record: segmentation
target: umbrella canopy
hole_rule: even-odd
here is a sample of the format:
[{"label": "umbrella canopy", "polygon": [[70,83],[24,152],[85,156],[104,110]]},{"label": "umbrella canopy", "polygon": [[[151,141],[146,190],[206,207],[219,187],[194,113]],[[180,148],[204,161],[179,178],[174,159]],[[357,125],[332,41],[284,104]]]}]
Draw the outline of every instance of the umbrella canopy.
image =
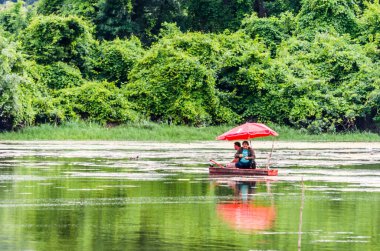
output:
[{"label": "umbrella canopy", "polygon": [[278,133],[273,130],[267,126],[263,124],[259,123],[246,123],[244,124],[234,128],[223,134],[217,137],[218,140],[247,140],[253,138],[271,136],[278,136]]},{"label": "umbrella canopy", "polygon": [[219,217],[231,227],[234,229],[244,231],[260,231],[268,229],[272,227],[276,216],[275,208],[272,206],[268,207],[264,206],[256,206],[252,204],[240,203],[233,203],[231,204],[219,204],[217,207],[217,213]]}]

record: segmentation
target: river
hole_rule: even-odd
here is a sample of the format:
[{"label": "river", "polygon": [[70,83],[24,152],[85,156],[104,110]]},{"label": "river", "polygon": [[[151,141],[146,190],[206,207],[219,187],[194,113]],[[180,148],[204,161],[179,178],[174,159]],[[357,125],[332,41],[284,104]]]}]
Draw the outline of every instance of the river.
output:
[{"label": "river", "polygon": [[[380,143],[325,143],[252,141],[256,150],[258,166],[270,165],[280,171],[277,177],[227,177],[209,176],[208,171],[209,160],[213,159],[221,163],[229,163],[234,152],[232,142],[209,142],[181,143],[106,141],[1,141],[0,146],[0,250],[309,250],[378,250],[380,239]],[[274,150],[269,161],[272,145]]]}]

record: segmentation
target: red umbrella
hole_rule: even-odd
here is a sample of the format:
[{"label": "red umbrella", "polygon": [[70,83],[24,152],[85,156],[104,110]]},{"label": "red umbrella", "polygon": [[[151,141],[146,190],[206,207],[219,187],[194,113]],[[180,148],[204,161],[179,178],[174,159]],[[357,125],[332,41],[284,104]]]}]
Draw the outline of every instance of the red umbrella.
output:
[{"label": "red umbrella", "polygon": [[268,229],[272,227],[276,216],[275,208],[272,206],[257,206],[252,204],[246,203],[233,203],[231,204],[219,204],[217,207],[217,213],[219,217],[231,227],[238,230],[247,231],[260,231]]},{"label": "red umbrella", "polygon": [[244,124],[234,128],[223,134],[217,137],[218,140],[247,140],[253,138],[259,137],[274,136],[278,136],[278,133],[273,130],[267,126],[263,124],[259,123],[246,123]]}]

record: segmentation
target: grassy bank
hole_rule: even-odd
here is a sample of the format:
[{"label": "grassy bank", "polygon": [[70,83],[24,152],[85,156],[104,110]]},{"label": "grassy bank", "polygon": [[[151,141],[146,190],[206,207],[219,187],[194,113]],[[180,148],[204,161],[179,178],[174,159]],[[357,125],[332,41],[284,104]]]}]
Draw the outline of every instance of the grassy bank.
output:
[{"label": "grassy bank", "polygon": [[[215,140],[215,137],[234,127],[232,126],[196,127],[176,126],[162,125],[164,124],[145,123],[112,127],[104,127],[93,123],[71,122],[60,126],[46,125],[25,128],[17,132],[10,132],[0,133],[0,140],[121,140],[144,141],[162,141],[179,142],[202,141]],[[334,142],[341,141],[372,142],[380,142],[380,135],[371,133],[360,132],[341,134],[332,134],[310,135],[297,130],[282,126],[271,125],[269,126],[280,134],[275,140],[288,141],[330,141]],[[272,138],[261,138],[256,140],[271,140]]]}]

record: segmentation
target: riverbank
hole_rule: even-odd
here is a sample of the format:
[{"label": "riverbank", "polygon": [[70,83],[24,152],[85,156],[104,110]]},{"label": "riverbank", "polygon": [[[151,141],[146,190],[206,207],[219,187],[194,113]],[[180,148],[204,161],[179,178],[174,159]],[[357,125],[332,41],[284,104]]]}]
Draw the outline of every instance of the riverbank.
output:
[{"label": "riverbank", "polygon": [[[105,127],[94,123],[74,122],[69,122],[60,126],[48,125],[46,124],[33,127],[27,127],[15,132],[6,132],[0,133],[0,140],[75,140],[116,141],[140,141],[175,142],[214,141],[217,136],[231,129],[235,125],[223,126],[197,127],[166,125],[168,124],[143,123],[110,127]],[[277,141],[282,141],[323,142],[380,142],[380,137],[378,134],[365,132],[338,133],[328,133],[315,135],[311,135],[302,130],[296,130],[288,127],[275,125],[268,125],[280,135],[274,139]],[[259,138],[254,141],[268,140],[268,138]]]}]

